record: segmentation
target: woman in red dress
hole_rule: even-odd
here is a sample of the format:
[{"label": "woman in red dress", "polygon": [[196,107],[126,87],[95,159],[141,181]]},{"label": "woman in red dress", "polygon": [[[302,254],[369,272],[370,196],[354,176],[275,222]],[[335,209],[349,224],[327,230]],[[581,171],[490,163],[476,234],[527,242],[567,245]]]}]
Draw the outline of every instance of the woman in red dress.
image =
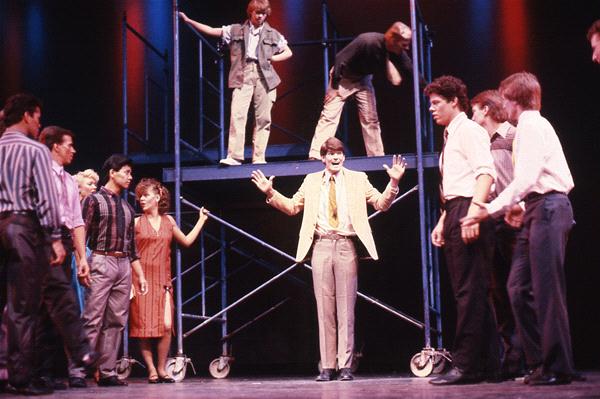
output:
[{"label": "woman in red dress", "polygon": [[[174,238],[181,246],[188,247],[195,241],[208,217],[208,211],[201,209],[197,223],[187,235],[182,232],[172,217],[166,214],[169,208],[169,192],[161,183],[154,179],[142,179],[135,189],[136,197],[143,211],[143,215],[135,219],[135,240],[142,267],[148,283],[148,294],[144,296],[137,295],[132,299],[130,308],[129,335],[140,339],[141,352],[147,366],[149,383],[160,383],[175,382],[166,374],[165,365],[171,341],[174,309],[171,279],[171,243]],[[157,340],[157,362],[155,367],[152,350],[152,340]],[[136,283],[134,275],[134,287]]]}]

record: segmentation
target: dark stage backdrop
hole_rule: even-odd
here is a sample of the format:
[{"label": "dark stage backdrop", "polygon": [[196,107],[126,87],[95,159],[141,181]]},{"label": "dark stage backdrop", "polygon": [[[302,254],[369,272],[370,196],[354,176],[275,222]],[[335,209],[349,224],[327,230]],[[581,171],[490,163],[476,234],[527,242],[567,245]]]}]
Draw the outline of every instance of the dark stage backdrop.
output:
[{"label": "dark stage backdrop", "polygon": [[[598,290],[600,279],[598,188],[600,115],[598,108],[600,66],[592,64],[586,30],[600,15],[600,1],[438,0],[422,2],[423,15],[434,34],[433,75],[451,74],[461,77],[468,84],[470,96],[495,86],[510,73],[528,69],[539,77],[543,88],[543,114],[553,123],[560,137],[577,186],[571,194],[577,223],[571,235],[567,256],[568,297],[576,362],[579,368],[598,368],[600,327]],[[90,167],[98,169],[106,155],[122,150],[121,18],[126,11],[129,23],[172,59],[172,31],[171,4],[167,1],[0,0],[0,102],[19,90],[32,92],[44,100],[43,125],[58,124],[74,130],[78,152],[71,172]],[[300,269],[294,274],[301,283],[284,280],[228,314],[234,329],[280,299],[291,298],[280,309],[235,337],[232,342],[238,370],[263,372],[313,370],[318,357],[316,323],[309,273]],[[293,45],[294,58],[276,66],[283,80],[273,114],[274,122],[310,139],[318,118],[323,94],[321,47],[294,45],[301,41],[320,38],[320,0],[273,0],[270,21]],[[382,261],[361,266],[359,288],[421,319],[422,296],[420,278],[417,204],[414,195],[390,211],[387,217],[372,222]],[[249,180],[230,183],[185,184],[184,192],[226,218],[293,254],[301,218],[289,218],[268,208]],[[407,371],[409,359],[423,344],[421,331],[369,305],[358,302],[358,346],[363,348],[362,371]],[[383,31],[395,20],[409,21],[408,0],[329,0],[330,13],[342,37],[369,31]],[[387,152],[414,152],[414,124],[409,81],[394,89],[380,76],[376,76],[377,101]],[[129,36],[129,110],[132,129],[140,132],[143,126],[143,71],[160,75],[162,66]],[[183,0],[180,7],[191,17],[214,26],[241,21],[245,16],[246,0]],[[187,130],[198,124],[195,109],[197,57],[192,34],[182,28],[182,126]],[[183,341],[185,350],[201,370],[220,353],[216,324]],[[273,274],[253,265],[232,279],[230,301]],[[442,272],[445,344],[452,345],[454,315],[447,275]],[[364,154],[355,110],[349,113],[350,149],[356,155]],[[291,195],[301,182],[296,178],[278,178],[275,185]],[[244,249],[258,251],[258,256],[283,267],[289,264],[248,244],[242,243]],[[136,179],[145,175],[161,176],[159,167],[137,167]],[[295,142],[276,128],[271,143]],[[380,189],[385,185],[385,173],[372,173],[371,178]],[[405,189],[416,180],[413,171],[407,173]],[[188,292],[199,284],[196,276],[185,285]],[[194,260],[196,250],[186,250],[185,259]],[[231,256],[230,265],[241,264],[243,260]],[[216,226],[208,224],[207,232],[218,234]],[[208,305],[216,305],[213,293]],[[132,142],[133,151],[143,149]],[[207,106],[215,108],[214,99]]]}]

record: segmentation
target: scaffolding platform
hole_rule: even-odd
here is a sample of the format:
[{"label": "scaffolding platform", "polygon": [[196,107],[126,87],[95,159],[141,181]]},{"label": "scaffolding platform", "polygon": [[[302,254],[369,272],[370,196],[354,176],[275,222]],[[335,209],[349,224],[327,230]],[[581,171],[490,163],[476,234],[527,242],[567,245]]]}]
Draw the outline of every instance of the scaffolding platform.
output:
[{"label": "scaffolding platform", "polygon": [[[322,161],[310,160],[275,162],[257,165],[250,163],[237,166],[228,166],[218,165],[181,167],[181,182],[249,179],[252,170],[259,169],[268,176],[297,176],[319,171],[323,169]],[[373,157],[358,157],[346,158],[344,166],[351,170],[367,172],[383,170],[383,164],[392,165],[392,155]],[[423,168],[437,167],[439,157],[438,153],[423,153]],[[175,168],[164,168],[162,178],[163,182],[175,182]],[[417,169],[417,154],[403,154],[407,162],[407,169]]]}]

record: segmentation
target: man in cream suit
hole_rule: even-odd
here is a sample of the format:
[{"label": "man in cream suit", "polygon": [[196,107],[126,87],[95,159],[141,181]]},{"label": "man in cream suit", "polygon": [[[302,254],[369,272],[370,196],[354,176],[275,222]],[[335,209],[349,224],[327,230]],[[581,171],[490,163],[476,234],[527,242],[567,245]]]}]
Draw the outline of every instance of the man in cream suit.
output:
[{"label": "man in cream suit", "polygon": [[354,311],[357,289],[357,257],[354,242],[356,238],[363,244],[371,257],[376,260],[378,256],[367,217],[367,202],[377,210],[386,211],[391,205],[398,192],[398,184],[405,171],[406,163],[400,156],[394,156],[392,167],[384,166],[390,178],[390,182],[382,194],[371,185],[365,173],[353,171],[343,168],[344,156],[343,143],[336,138],[328,138],[321,147],[320,152],[325,169],[319,172],[308,174],[298,191],[290,199],[273,189],[273,176],[267,179],[260,170],[252,171],[252,180],[261,191],[267,195],[267,203],[289,215],[295,215],[304,210],[296,258],[297,263],[303,261],[312,246],[312,275],[318,316],[320,352],[322,371],[316,381],[332,381],[337,359],[341,381],[353,380],[351,368],[354,345]]}]

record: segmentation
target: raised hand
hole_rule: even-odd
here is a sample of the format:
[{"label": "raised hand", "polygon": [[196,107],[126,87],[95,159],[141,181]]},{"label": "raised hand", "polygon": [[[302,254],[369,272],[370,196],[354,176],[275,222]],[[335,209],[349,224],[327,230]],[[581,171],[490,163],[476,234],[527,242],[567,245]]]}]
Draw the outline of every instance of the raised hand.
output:
[{"label": "raised hand", "polygon": [[268,195],[273,191],[273,185],[274,175],[267,179],[261,170],[256,170],[251,172],[251,178],[252,182],[256,185],[259,190]]},{"label": "raised hand", "polygon": [[199,220],[204,223],[208,218],[208,214],[211,213],[203,207],[201,207],[199,211]]},{"label": "raised hand", "polygon": [[386,164],[383,165],[390,178],[396,185],[403,176],[405,172],[407,163],[405,159],[400,155],[393,155],[392,162],[392,167],[390,167]]}]

